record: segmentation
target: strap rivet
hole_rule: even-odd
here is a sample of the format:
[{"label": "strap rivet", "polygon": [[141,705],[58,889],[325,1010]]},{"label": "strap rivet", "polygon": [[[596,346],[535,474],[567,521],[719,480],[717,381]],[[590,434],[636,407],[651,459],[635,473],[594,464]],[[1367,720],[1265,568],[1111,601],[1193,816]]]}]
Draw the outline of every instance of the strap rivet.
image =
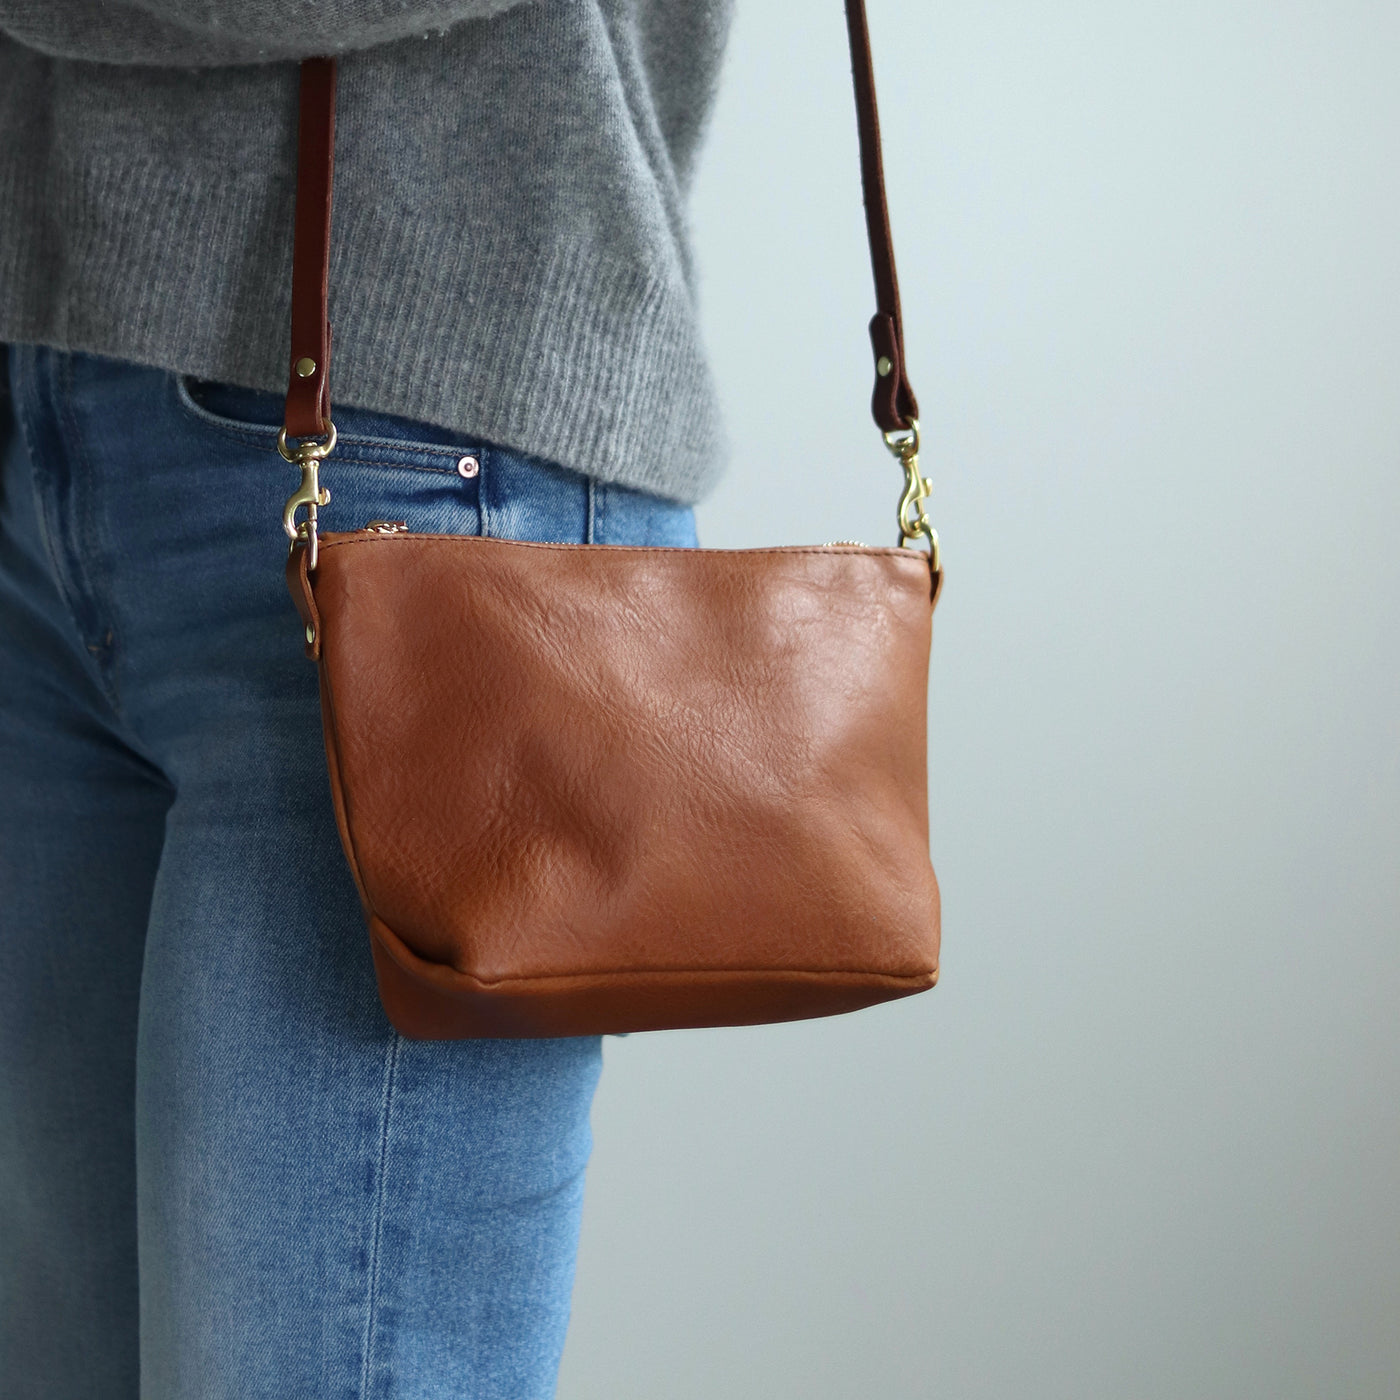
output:
[{"label": "strap rivet", "polygon": [[876,367],[878,376],[882,378],[889,376],[893,368],[893,364],[890,357],[882,355],[877,361]]},{"label": "strap rivet", "polygon": [[317,367],[316,362],[310,357],[304,356],[296,361],[294,369],[298,377],[305,378],[312,376],[316,371]]},{"label": "strap rivet", "polygon": [[308,645],[314,645],[316,637],[316,632],[313,624],[307,623],[305,630],[305,638]]}]

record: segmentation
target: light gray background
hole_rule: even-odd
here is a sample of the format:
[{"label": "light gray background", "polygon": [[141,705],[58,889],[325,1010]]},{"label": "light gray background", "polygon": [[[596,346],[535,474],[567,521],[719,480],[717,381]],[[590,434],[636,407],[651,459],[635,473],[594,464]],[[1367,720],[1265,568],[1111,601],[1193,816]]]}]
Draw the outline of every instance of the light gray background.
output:
[{"label": "light gray background", "polygon": [[[902,1400],[906,1397],[1108,1400],[1385,1400],[1400,1393],[1400,627],[1400,5],[1339,0],[987,3],[870,0],[908,338],[949,574],[935,624],[930,720],[932,846],[945,894],[943,983],[926,997],[825,1022],[608,1041],[562,1400]],[[735,468],[700,516],[707,545],[890,539],[899,472],[867,419],[869,291],[840,0],[744,0],[695,208],[706,326],[736,445]]]}]

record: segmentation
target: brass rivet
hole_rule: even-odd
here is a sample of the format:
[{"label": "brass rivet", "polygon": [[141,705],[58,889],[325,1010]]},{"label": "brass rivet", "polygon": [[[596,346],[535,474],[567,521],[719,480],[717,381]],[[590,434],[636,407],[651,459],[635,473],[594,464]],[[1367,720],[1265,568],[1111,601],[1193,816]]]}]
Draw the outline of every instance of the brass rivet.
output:
[{"label": "brass rivet", "polygon": [[476,456],[470,455],[464,455],[457,461],[457,472],[464,478],[469,479],[477,476],[481,467]]},{"label": "brass rivet", "polygon": [[294,368],[298,377],[305,378],[309,377],[315,373],[317,368],[316,362],[310,357],[304,356],[296,361]]},{"label": "brass rivet", "polygon": [[313,624],[307,623],[305,630],[305,637],[308,645],[314,645],[316,637],[316,632]]},{"label": "brass rivet", "polygon": [[877,362],[877,373],[881,378],[886,377],[892,372],[893,366],[891,358],[881,355]]}]

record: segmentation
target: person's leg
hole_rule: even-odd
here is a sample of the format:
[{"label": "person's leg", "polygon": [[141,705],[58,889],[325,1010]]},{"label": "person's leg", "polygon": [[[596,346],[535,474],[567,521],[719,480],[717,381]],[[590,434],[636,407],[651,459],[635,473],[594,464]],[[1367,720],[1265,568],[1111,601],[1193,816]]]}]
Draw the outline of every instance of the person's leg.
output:
[{"label": "person's leg", "polygon": [[[70,493],[90,525],[87,565],[110,626],[107,662],[120,719],[174,787],[146,941],[136,1086],[143,1397],[182,1396],[531,1397],[552,1395],[568,1315],[592,1097],[600,1062],[598,1038],[417,1044],[395,1036],[378,1006],[363,923],[335,830],[325,774],[315,677],[281,579],[280,507],[296,475],[274,452],[277,400],[92,357],[25,351],[24,365],[69,442],[57,459],[74,463]],[[581,540],[601,522],[611,538],[690,543],[690,512],[437,429],[337,408],[340,443],[322,476],[332,493],[324,528],[356,528],[372,518],[406,519],[412,527]]]},{"label": "person's leg", "polygon": [[137,1394],[137,1243],[134,1126],[134,1072],[142,950],[170,788],[120,731],[103,671],[109,622],[94,605],[80,555],[89,523],[29,451],[10,398],[4,345],[0,345],[0,1400],[133,1400]]}]

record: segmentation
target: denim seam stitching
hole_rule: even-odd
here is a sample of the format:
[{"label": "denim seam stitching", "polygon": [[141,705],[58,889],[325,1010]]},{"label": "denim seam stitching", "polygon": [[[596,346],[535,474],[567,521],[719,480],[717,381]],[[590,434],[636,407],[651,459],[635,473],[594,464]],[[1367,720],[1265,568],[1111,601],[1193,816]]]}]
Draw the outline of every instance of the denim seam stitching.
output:
[{"label": "denim seam stitching", "polygon": [[395,1075],[401,1036],[392,1030],[385,1065],[382,1095],[376,1193],[367,1276],[366,1311],[360,1393],[361,1400],[369,1400],[373,1369],[373,1353],[376,1335],[379,1269],[385,1203],[389,1131],[394,1098]]},{"label": "denim seam stitching", "polygon": [[[343,465],[378,467],[394,470],[414,471],[445,476],[458,475],[454,467],[444,467],[356,455],[357,442],[346,440],[341,443],[333,457],[326,460],[327,470]],[[249,448],[264,448],[270,445],[265,439],[254,434],[219,429],[223,435]],[[383,442],[376,440],[364,440],[364,447],[381,446],[404,451],[423,452],[428,449],[407,443]],[[268,466],[275,465],[269,452]]]},{"label": "denim seam stitching", "polygon": [[396,470],[407,470],[447,476],[459,475],[454,468],[448,468],[370,458],[362,458],[352,455],[338,455],[327,460],[326,465],[327,471],[342,465],[349,465],[386,468]]},{"label": "denim seam stitching", "polygon": [[[220,434],[250,446],[275,446],[278,429],[270,425],[242,425],[218,415],[198,404],[189,393],[181,377],[176,375],[176,399],[186,413]],[[337,460],[345,460],[344,448],[356,446],[408,451],[456,461],[462,454],[460,445],[431,444],[409,439],[376,438],[347,434],[337,451]],[[454,467],[421,467],[415,468],[453,474]],[[407,464],[366,461],[365,465],[401,466]],[[476,444],[468,443],[468,447],[480,447]]]}]

